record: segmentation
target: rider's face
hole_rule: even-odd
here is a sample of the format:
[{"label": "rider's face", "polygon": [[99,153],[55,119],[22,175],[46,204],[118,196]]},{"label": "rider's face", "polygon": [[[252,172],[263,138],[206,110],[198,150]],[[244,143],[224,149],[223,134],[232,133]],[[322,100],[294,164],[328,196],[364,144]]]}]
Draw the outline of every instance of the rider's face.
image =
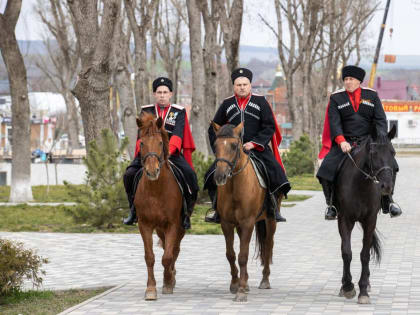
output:
[{"label": "rider's face", "polygon": [[344,86],[347,91],[352,92],[353,92],[360,87],[361,82],[357,79],[352,77],[345,77],[344,80]]},{"label": "rider's face", "polygon": [[248,78],[244,77],[239,77],[235,79],[234,84],[234,93],[240,97],[246,97],[250,94],[251,88],[251,84]]},{"label": "rider's face", "polygon": [[155,98],[157,104],[160,105],[165,106],[169,104],[172,96],[172,93],[167,86],[163,85],[160,85],[153,94]]}]

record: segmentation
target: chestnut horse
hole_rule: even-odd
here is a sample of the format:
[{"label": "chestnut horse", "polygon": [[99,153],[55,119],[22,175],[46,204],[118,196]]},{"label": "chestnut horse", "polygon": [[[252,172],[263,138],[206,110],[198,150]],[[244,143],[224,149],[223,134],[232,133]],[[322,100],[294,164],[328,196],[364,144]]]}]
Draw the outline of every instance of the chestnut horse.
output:
[{"label": "chestnut horse", "polygon": [[145,172],[138,185],[135,195],[134,203],[137,213],[139,230],[143,239],[148,276],[147,287],[145,294],[145,300],[157,300],[156,283],[154,274],[153,231],[156,230],[158,236],[162,242],[164,252],[161,263],[164,267],[164,274],[162,294],[172,294],[175,284],[175,265],[180,249],[180,244],[185,232],[181,222],[182,196],[175,178],[168,165],[168,136],[163,126],[163,121],[160,117],[156,120],[152,114],[144,113],[137,120],[137,124],[140,130],[141,142],[141,161]]},{"label": "chestnut horse", "polygon": [[[274,217],[268,217],[267,212],[263,210],[266,190],[260,186],[257,176],[247,154],[243,153],[241,135],[243,127],[243,122],[236,127],[228,124],[221,127],[215,123],[211,122],[216,134],[215,148],[216,160],[216,169],[214,175],[214,179],[218,187],[217,192],[217,210],[221,219],[221,226],[226,240],[226,256],[231,268],[231,277],[230,292],[235,295],[234,301],[242,302],[247,301],[247,292],[249,291],[247,265],[249,253],[249,245],[255,225],[257,234],[258,255],[264,268],[263,277],[259,286],[260,289],[270,289],[269,279],[273,248],[276,223]],[[240,276],[238,279],[238,269],[235,262],[236,256],[234,249],[234,231],[235,227],[240,239],[240,251],[238,257],[238,261],[240,269]],[[280,206],[281,197],[278,202]]]}]

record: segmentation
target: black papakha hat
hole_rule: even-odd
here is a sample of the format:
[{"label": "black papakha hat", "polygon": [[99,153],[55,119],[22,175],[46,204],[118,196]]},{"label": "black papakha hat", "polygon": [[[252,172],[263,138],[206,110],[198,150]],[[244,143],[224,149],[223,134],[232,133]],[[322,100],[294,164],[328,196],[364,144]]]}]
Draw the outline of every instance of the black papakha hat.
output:
[{"label": "black papakha hat", "polygon": [[356,66],[350,65],[342,68],[342,80],[345,81],[343,80],[347,77],[351,77],[355,78],[361,82],[363,82],[366,72],[361,68]]},{"label": "black papakha hat", "polygon": [[248,78],[251,83],[252,81],[253,74],[249,69],[243,68],[238,68],[233,71],[231,75],[232,83],[233,85],[235,80],[235,79],[239,77],[244,77]]},{"label": "black papakha hat", "polygon": [[152,85],[153,89],[153,92],[157,92],[156,91],[158,87],[163,85],[168,87],[171,92],[172,92],[172,81],[169,79],[165,77],[158,77],[158,78],[154,80]]}]

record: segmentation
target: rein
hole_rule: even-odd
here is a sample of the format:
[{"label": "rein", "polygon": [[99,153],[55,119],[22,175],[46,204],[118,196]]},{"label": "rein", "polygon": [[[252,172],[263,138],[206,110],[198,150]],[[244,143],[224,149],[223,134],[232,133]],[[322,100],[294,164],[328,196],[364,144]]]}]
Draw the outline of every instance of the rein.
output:
[{"label": "rein", "polygon": [[[388,166],[384,166],[382,167],[374,173],[372,167],[372,157],[370,152],[370,156],[369,162],[370,166],[370,174],[369,174],[364,171],[358,166],[349,152],[347,152],[347,156],[349,157],[353,164],[362,174],[366,176],[366,178],[372,180],[374,184],[379,184],[379,179],[378,181],[377,177],[382,171],[386,170],[390,170],[391,172],[391,174],[393,174],[393,170],[392,168]],[[374,144],[375,143],[371,143],[370,145]]]},{"label": "rein", "polygon": [[250,158],[249,154],[246,162],[239,170],[235,171],[234,170],[236,167],[240,157],[241,139],[237,137],[217,137],[220,138],[235,138],[238,140],[237,147],[235,153],[235,157],[233,161],[230,161],[226,159],[222,158],[217,158],[215,159],[215,163],[220,162],[218,161],[227,163],[230,168],[230,173],[229,171],[228,177],[232,177],[237,175],[243,171],[249,162]]}]

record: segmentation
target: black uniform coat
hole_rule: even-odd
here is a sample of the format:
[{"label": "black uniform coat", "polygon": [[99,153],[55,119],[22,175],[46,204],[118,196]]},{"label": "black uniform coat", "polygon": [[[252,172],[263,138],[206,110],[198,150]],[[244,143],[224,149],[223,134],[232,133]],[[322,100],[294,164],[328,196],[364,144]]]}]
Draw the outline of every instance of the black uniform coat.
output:
[{"label": "black uniform coat", "polygon": [[[339,135],[343,135],[350,144],[353,137],[362,138],[368,136],[371,132],[373,126],[376,126],[378,134],[386,135],[387,131],[387,122],[384,110],[376,91],[368,88],[361,87],[361,97],[358,111],[355,112],[348,95],[344,89],[339,90],[331,94],[328,113],[329,124],[332,144],[331,149],[324,159],[318,171],[317,176],[320,179],[324,179],[333,182],[337,174],[340,163],[345,156],[338,144],[334,140]],[[398,166],[395,161],[394,169],[398,170]]]},{"label": "black uniform coat", "polygon": [[[264,96],[252,94],[248,102],[242,111],[240,108],[234,95],[225,99],[219,108],[214,117],[213,121],[219,125],[223,125],[228,123],[236,126],[244,121],[244,127],[241,135],[242,143],[252,142],[261,146],[265,149],[261,151],[254,149],[252,151],[255,155],[265,166],[268,172],[269,180],[269,189],[270,193],[274,193],[280,190],[285,194],[290,190],[290,184],[282,167],[275,158],[269,144],[275,132],[275,122],[271,108]],[[213,174],[215,170],[215,165],[214,163],[205,175],[205,189],[214,190],[216,186],[213,179]],[[214,151],[213,145],[216,139],[216,135],[211,125],[208,132],[210,143]]]}]

